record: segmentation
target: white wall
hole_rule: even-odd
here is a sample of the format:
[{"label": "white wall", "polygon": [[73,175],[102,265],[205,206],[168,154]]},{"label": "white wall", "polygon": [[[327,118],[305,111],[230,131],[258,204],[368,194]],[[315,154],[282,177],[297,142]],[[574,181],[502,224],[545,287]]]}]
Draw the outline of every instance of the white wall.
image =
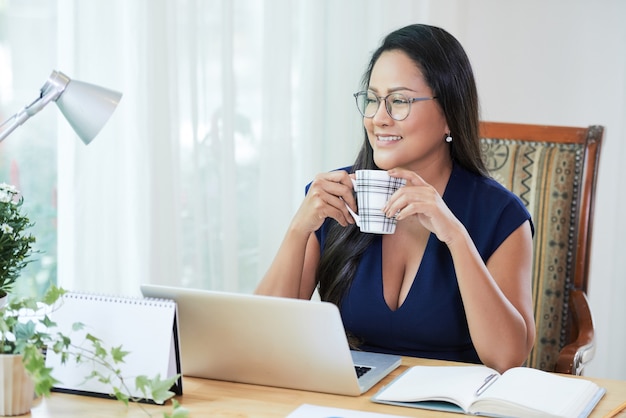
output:
[{"label": "white wall", "polygon": [[600,124],[606,128],[601,158],[596,203],[589,293],[597,334],[597,353],[585,374],[591,376],[626,379],[626,359],[622,353],[626,350],[626,243],[626,218],[620,215],[626,208],[624,177],[619,168],[626,159],[626,149],[623,145],[626,129],[626,1],[617,0],[583,1],[560,0],[542,1],[463,0],[438,2],[431,9],[431,23],[446,28],[458,38],[465,47],[473,63],[482,103],[482,115],[484,120],[578,126]]}]

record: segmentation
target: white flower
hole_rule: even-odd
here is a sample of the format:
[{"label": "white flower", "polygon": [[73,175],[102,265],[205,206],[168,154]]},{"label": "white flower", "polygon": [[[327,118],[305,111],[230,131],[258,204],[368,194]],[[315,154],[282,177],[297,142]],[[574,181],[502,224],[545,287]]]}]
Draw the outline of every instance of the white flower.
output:
[{"label": "white flower", "polygon": [[9,192],[12,194],[16,194],[17,192],[17,188],[16,190],[15,186],[5,183],[0,183],[0,190],[4,191]]},{"label": "white flower", "polygon": [[13,228],[9,225],[5,223],[4,222],[1,226],[0,224],[0,229],[3,233],[8,234],[14,233],[13,232]]},{"label": "white flower", "polygon": [[5,203],[7,203],[13,200],[13,198],[18,192],[15,186],[4,183],[0,183],[0,202]]}]

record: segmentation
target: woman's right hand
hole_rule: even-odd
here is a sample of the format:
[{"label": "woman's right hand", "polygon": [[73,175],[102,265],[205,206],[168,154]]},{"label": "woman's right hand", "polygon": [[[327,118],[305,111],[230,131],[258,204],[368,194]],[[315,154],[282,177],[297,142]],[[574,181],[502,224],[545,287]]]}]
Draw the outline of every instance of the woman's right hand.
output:
[{"label": "woman's right hand", "polygon": [[346,207],[346,203],[355,213],[357,209],[356,203],[353,192],[353,184],[349,174],[344,169],[330,172],[318,174],[312,182],[304,200],[293,219],[291,227],[310,234],[320,228],[326,218],[330,217],[336,220],[340,225],[345,226],[356,223]]}]

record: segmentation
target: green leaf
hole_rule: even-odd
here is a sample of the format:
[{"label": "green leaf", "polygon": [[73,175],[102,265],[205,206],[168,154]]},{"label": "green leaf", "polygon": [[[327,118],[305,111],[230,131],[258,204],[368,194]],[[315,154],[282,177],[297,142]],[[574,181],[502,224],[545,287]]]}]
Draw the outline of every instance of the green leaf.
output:
[{"label": "green leaf", "polygon": [[135,381],[135,385],[137,389],[141,391],[145,394],[147,395],[146,389],[150,387],[150,380],[147,376],[143,375],[140,375],[136,377]]},{"label": "green leaf", "polygon": [[84,324],[80,322],[76,322],[72,324],[72,331],[78,331],[83,329],[84,328]]},{"label": "green leaf", "polygon": [[45,396],[49,395],[52,387],[59,382],[51,376],[52,369],[45,366],[45,358],[40,349],[32,345],[27,345],[24,350],[23,359],[24,367],[34,383],[37,396],[45,395]]},{"label": "green leaf", "polygon": [[119,388],[114,387],[113,389],[114,391],[114,395],[116,399],[122,402],[127,406],[128,406],[130,398],[129,396],[118,389]]},{"label": "green leaf", "polygon": [[47,305],[50,306],[54,305],[59,299],[60,297],[66,293],[66,291],[65,290],[54,285],[51,285],[45,294],[42,299],[42,302]]},{"label": "green leaf", "polygon": [[107,352],[103,345],[101,340],[93,335],[88,333],[85,338],[90,341],[94,350],[94,356],[100,359],[105,359],[107,356]]},{"label": "green leaf", "polygon": [[122,346],[120,345],[121,346],[111,348],[111,350],[110,354],[115,364],[116,363],[123,363],[125,358],[129,353],[128,351],[124,351],[122,350]]},{"label": "green leaf", "polygon": [[15,336],[16,346],[16,350],[18,353],[22,353],[26,344],[30,342],[32,343],[37,340],[34,338],[36,327],[34,322],[28,321],[27,323],[19,322],[15,323],[13,332]]},{"label": "green leaf", "polygon": [[47,328],[57,327],[56,326],[57,324],[50,319],[48,315],[45,315],[43,319],[40,322]]},{"label": "green leaf", "polygon": [[164,418],[187,418],[189,415],[189,411],[185,408],[181,406],[179,402],[174,399],[172,399],[173,410],[172,414],[164,413]]},{"label": "green leaf", "polygon": [[161,379],[160,374],[152,379],[150,379],[142,375],[135,378],[135,385],[145,396],[147,388],[150,388],[151,396],[155,403],[162,404],[167,400],[173,397],[175,394],[170,390],[181,375],[177,375],[166,379]]}]

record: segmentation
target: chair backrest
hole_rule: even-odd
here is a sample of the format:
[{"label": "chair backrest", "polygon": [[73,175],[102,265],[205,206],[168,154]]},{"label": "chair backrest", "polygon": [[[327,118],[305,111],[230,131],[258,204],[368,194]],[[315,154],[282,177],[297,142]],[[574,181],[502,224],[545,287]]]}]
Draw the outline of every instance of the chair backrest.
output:
[{"label": "chair backrest", "polygon": [[[528,366],[544,370],[580,374],[585,362],[593,355],[593,325],[586,297],[588,282],[591,237],[598,162],[604,127],[594,125],[586,128],[546,126],[488,122],[481,122],[481,146],[487,167],[494,178],[519,196],[532,215],[534,226],[533,294],[537,336],[535,345],[527,361]],[[571,349],[570,345],[578,340],[576,348]],[[568,351],[570,356],[563,359],[563,354]],[[586,355],[579,346],[587,349]]]}]

